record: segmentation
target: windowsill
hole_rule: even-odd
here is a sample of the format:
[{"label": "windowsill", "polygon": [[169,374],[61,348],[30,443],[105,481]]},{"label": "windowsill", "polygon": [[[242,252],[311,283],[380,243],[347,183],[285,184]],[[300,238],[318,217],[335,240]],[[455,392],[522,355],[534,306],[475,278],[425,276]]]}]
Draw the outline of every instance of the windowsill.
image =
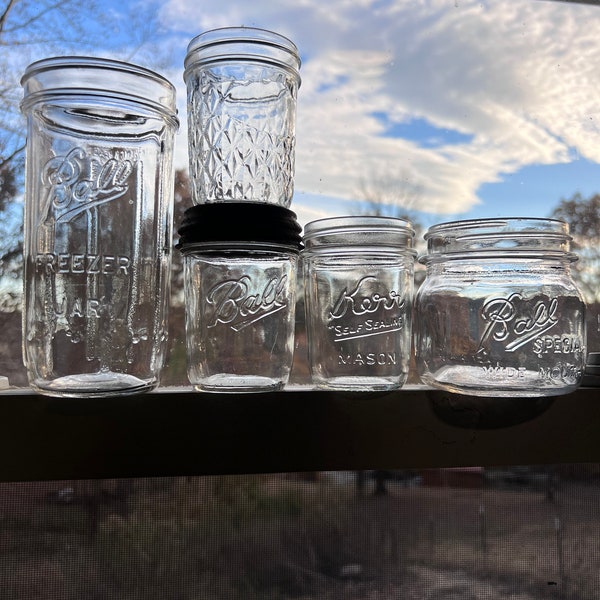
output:
[{"label": "windowsill", "polygon": [[600,388],[581,388],[570,395],[536,399],[462,397],[420,386],[408,386],[399,391],[382,393],[348,393],[319,391],[303,386],[292,386],[281,393],[245,394],[207,394],[195,392],[190,387],[164,388],[148,394],[112,399],[60,399],[37,395],[24,388],[0,392],[0,481],[194,475],[273,472],[417,468],[433,467],[600,462]]}]

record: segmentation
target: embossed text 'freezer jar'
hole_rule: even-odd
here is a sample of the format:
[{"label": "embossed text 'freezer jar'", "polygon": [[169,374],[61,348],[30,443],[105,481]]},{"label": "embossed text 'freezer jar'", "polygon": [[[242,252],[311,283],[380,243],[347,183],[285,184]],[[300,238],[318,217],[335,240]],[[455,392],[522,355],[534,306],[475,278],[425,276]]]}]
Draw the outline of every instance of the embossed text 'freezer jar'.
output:
[{"label": "embossed text 'freezer jar'", "polygon": [[189,157],[194,204],[216,202],[263,202],[289,208],[292,198],[295,155],[295,124],[300,62],[297,48],[290,40],[276,33],[260,29],[240,27],[217,29],[200,34],[190,42],[185,62],[184,79],[187,85]]},{"label": "embossed text 'freezer jar'", "polygon": [[310,369],[314,383],[323,388],[354,390],[381,390],[398,388],[406,382],[410,360],[414,259],[413,241],[414,232],[409,222],[400,219],[381,217],[338,217],[311,222],[305,226],[305,249],[303,253],[307,331]]},{"label": "embossed text 'freezer jar'", "polygon": [[183,254],[186,304],[186,338],[189,381],[199,390],[221,392],[255,392],[280,390],[289,379],[293,359],[297,262],[301,239],[301,229],[292,211],[278,206],[246,203],[196,205],[187,210],[181,227],[179,248]]},{"label": "embossed text 'freezer jar'", "polygon": [[579,385],[584,370],[586,338],[583,300],[570,275],[570,264],[577,259],[570,251],[570,238],[567,224],[554,219],[499,218],[446,223],[434,226],[425,234],[429,251],[423,259],[427,266],[426,280],[417,293],[416,304],[415,346],[418,371],[423,382],[450,391],[490,396],[542,396],[568,393]]},{"label": "embossed text 'freezer jar'", "polygon": [[24,236],[24,360],[33,389],[58,396],[118,395],[145,391],[157,386],[166,350],[172,226],[172,146],[177,126],[174,88],[168,81],[149,70],[121,62],[85,57],[50,58],[30,65],[23,76],[24,97],[22,108],[28,122]]}]

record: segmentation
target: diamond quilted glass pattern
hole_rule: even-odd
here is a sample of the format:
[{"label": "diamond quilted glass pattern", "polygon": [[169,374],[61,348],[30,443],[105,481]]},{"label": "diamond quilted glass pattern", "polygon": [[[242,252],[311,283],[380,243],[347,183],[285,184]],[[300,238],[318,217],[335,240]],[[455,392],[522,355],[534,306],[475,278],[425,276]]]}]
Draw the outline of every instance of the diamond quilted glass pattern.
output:
[{"label": "diamond quilted glass pattern", "polygon": [[188,104],[190,164],[195,203],[228,202],[248,201],[277,204],[287,208],[291,202],[293,190],[297,78],[286,69],[264,64],[247,64],[242,67],[234,63],[221,63],[199,68],[193,79],[188,80]]}]

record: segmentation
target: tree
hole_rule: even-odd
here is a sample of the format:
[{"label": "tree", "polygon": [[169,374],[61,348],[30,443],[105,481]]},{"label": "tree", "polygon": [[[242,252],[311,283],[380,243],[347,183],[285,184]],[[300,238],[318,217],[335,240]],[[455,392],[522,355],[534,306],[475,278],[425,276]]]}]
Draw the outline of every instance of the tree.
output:
[{"label": "tree", "polygon": [[413,213],[422,195],[422,186],[415,177],[405,170],[398,173],[386,169],[379,172],[375,172],[368,178],[363,178],[359,184],[358,194],[368,204],[375,203],[384,207],[388,206],[393,210],[399,209],[408,213]]},{"label": "tree", "polygon": [[565,221],[569,224],[570,232],[573,237],[572,248],[579,256],[579,261],[573,265],[573,275],[588,303],[600,302],[600,194],[595,194],[588,198],[583,198],[580,193],[576,193],[569,199],[561,199],[558,205],[551,213],[551,217]]},{"label": "tree", "polygon": [[422,185],[405,170],[397,174],[387,171],[379,173],[375,173],[369,180],[363,179],[360,183],[357,192],[357,196],[362,199],[359,205],[358,214],[366,216],[386,216],[406,219],[411,222],[415,230],[417,240],[421,237],[423,226],[416,210],[422,195]]},{"label": "tree", "polygon": [[[415,248],[422,251],[424,227],[416,208],[419,204],[422,194],[422,185],[406,171],[396,175],[388,171],[379,173],[375,173],[371,180],[363,180],[360,184],[357,195],[363,199],[360,203],[359,215],[368,216],[385,216],[406,219],[412,224],[415,232]],[[417,262],[415,268],[414,280],[417,287],[425,280],[425,268]]]},{"label": "tree", "polygon": [[[155,7],[137,3],[131,10],[120,7],[121,13],[107,11],[101,0],[4,0],[0,2],[0,64],[0,159],[0,168],[12,161],[21,157],[24,147],[24,129],[19,107],[22,94],[20,79],[27,65],[34,60],[49,56],[82,53],[96,54],[101,47],[124,60],[131,60],[149,46],[157,28]],[[148,53],[148,59],[155,67],[164,53],[159,43],[152,45],[153,51]],[[115,40],[112,48],[106,48],[110,40]]]},{"label": "tree", "polygon": [[[46,57],[73,54],[97,54],[100,46],[113,56],[125,60],[131,60],[157,68],[169,47],[151,42],[157,29],[155,5],[151,4],[137,3],[130,10],[120,6],[121,13],[106,10],[101,0],[0,0],[0,129],[0,309],[16,308],[19,301],[18,286],[13,285],[22,268],[22,204],[15,201],[23,190],[25,128],[19,107],[22,96],[20,80],[27,65],[34,60]],[[112,48],[106,48],[110,40],[114,40]]]},{"label": "tree", "polygon": [[22,233],[22,220],[19,215],[11,214],[12,203],[18,191],[18,181],[20,166],[16,160],[11,160],[0,167],[0,215],[7,215],[0,219],[0,283],[0,310],[8,311],[13,310],[17,307],[20,301],[20,279],[22,264],[22,250],[23,246]]},{"label": "tree", "polygon": [[37,58],[53,54],[64,54],[75,47],[89,46],[91,40],[86,26],[90,17],[94,18],[100,14],[99,6],[92,1],[86,4],[80,0],[5,0],[0,8],[0,46],[5,50],[0,53],[0,110],[2,117],[0,124],[0,169],[20,158],[24,148],[24,129],[18,106],[22,96],[20,85],[20,78],[27,64]]},{"label": "tree", "polygon": [[[175,171],[174,186],[174,236],[173,245],[177,245],[179,237],[176,231],[181,223],[186,209],[192,206],[191,187],[189,177],[186,171],[182,170]],[[171,293],[172,303],[180,306],[184,304],[184,286],[183,263],[181,253],[175,249],[172,259],[172,291]]]}]

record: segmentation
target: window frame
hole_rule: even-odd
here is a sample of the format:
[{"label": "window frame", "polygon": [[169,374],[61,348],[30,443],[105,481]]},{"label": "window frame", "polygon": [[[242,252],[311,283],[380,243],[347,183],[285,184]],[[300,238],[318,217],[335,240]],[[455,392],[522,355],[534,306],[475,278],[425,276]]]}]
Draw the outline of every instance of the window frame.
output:
[{"label": "window frame", "polygon": [[348,393],[321,391],[301,386],[291,386],[282,392],[250,394],[214,394],[195,392],[191,387],[161,388],[148,394],[106,399],[64,399],[38,395],[27,389],[0,392],[0,446],[4,460],[0,462],[0,482],[69,479],[185,476],[320,471],[483,466],[600,462],[600,404],[596,388],[581,388],[569,395],[544,398],[481,398],[452,394],[417,385],[386,393]]}]

